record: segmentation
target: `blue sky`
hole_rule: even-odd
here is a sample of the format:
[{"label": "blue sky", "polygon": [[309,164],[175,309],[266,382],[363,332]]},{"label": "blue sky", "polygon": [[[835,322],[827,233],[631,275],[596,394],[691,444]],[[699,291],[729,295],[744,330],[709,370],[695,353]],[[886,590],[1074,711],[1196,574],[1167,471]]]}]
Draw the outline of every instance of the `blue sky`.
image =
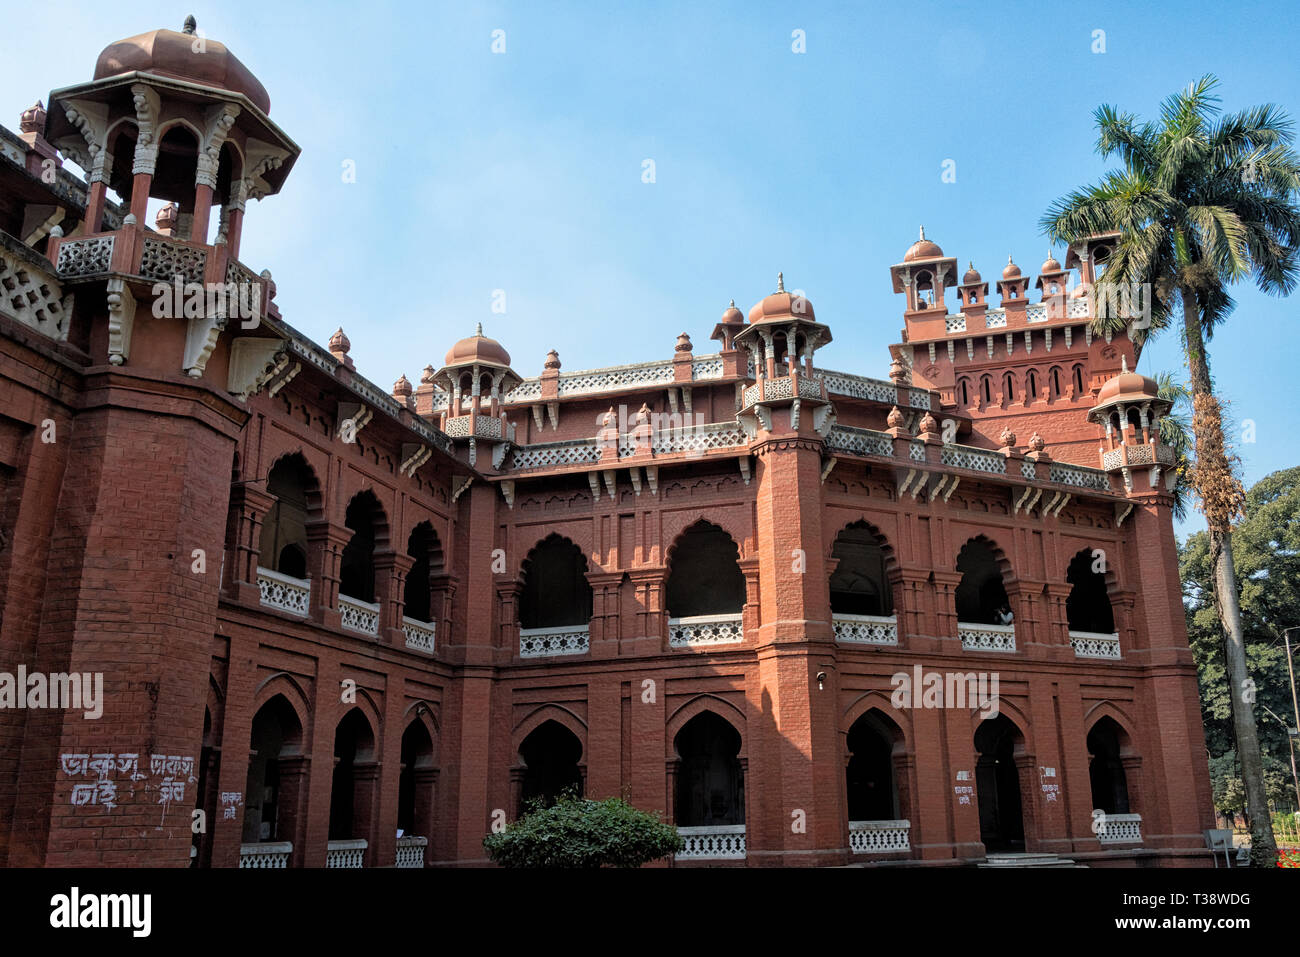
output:
[{"label": "blue sky", "polygon": [[[1091,111],[1103,101],[1151,117],[1163,97],[1206,71],[1219,75],[1227,110],[1269,101],[1300,114],[1300,60],[1293,51],[1300,6],[1285,2],[1220,4],[862,3],[196,3],[189,5],[114,2],[29,5],[0,56],[0,122],[16,130],[19,112],[51,89],[90,79],[98,51],[113,40],[160,27],[178,29],[187,11],[249,66],[271,93],[271,116],[304,150],[281,195],[250,205],[240,259],[274,274],[285,319],[322,343],[342,324],[360,372],[383,386],[440,358],[478,322],[509,349],[518,373],[535,376],[553,346],[568,370],[669,356],[678,332],[689,331],[698,353],[715,351],[707,336],[730,297],[744,310],[774,288],[776,271],[808,295],[836,340],[818,355],[823,366],[884,378],[903,320],[887,274],[925,223],[928,236],[990,278],[1010,255],[1034,274],[1049,248],[1036,223],[1055,197],[1100,175]],[[1247,482],[1300,462],[1293,412],[1296,298],[1275,300],[1241,287],[1236,315],[1212,343],[1213,369],[1234,421],[1254,420],[1256,441],[1238,444]],[[1177,338],[1170,332],[1143,354],[1142,372],[1182,368]],[[505,30],[505,54],[491,52],[493,30]],[[505,290],[505,315],[492,312],[493,290]],[[805,31],[806,53],[792,52],[794,30]],[[955,162],[956,182],[941,181],[944,160]],[[654,160],[655,183],[642,182],[645,159]],[[1093,53],[1096,30],[1105,31],[1105,53]],[[355,162],[356,182],[343,182],[347,160]]]}]

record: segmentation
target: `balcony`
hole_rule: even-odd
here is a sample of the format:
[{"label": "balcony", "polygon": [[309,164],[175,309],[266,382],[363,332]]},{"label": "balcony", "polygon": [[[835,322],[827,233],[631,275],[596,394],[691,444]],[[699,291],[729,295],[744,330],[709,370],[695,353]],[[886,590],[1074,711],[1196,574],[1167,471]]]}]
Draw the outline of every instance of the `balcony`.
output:
[{"label": "balcony", "polygon": [[678,827],[677,831],[685,841],[685,848],[674,856],[677,861],[694,860],[743,860],[746,856],[746,826],[742,824],[687,827]]},{"label": "balcony", "polygon": [[428,840],[425,836],[408,835],[397,838],[396,849],[395,867],[401,869],[422,869],[424,865],[424,859]]},{"label": "balcony", "polygon": [[338,601],[342,627],[358,633],[373,637],[378,637],[379,615],[379,605],[374,603],[367,603],[340,593]]},{"label": "balcony", "polygon": [[1070,630],[1069,635],[1071,645],[1077,658],[1106,659],[1117,660],[1121,658],[1120,646],[1118,633],[1098,633]]},{"label": "balcony", "polygon": [[1103,812],[1094,811],[1094,815],[1101,814],[1098,838],[1101,844],[1142,843],[1142,838],[1140,830],[1141,815],[1133,813],[1127,814],[1111,814]]},{"label": "balcony", "polygon": [[405,635],[405,644],[408,649],[430,654],[434,653],[434,643],[436,626],[434,622],[422,622],[404,616],[402,620],[402,629]]},{"label": "balcony", "polygon": [[545,628],[520,629],[520,649],[519,654],[521,658],[531,658],[582,654],[588,651],[590,642],[588,625]]},{"label": "balcony", "polygon": [[906,820],[884,820],[880,821],[849,821],[849,843],[854,854],[884,854],[910,851],[910,822]]},{"label": "balcony", "polygon": [[835,640],[842,643],[893,646],[898,645],[898,637],[896,616],[885,617],[841,614],[833,614],[832,621]]},{"label": "balcony", "polygon": [[740,643],[744,640],[742,621],[743,615],[738,613],[727,615],[713,615],[695,616],[669,619],[669,643],[671,647],[693,647]]},{"label": "balcony", "polygon": [[292,842],[265,842],[240,844],[239,869],[287,869],[292,849]]},{"label": "balcony", "polygon": [[958,631],[963,651],[1016,652],[1016,647],[1014,625],[999,625],[958,622]]},{"label": "balcony", "polygon": [[256,571],[261,603],[269,607],[295,615],[304,617],[308,615],[310,604],[310,581],[295,578],[260,567]]},{"label": "balcony", "polygon": [[330,840],[327,845],[326,868],[331,869],[360,868],[364,867],[364,857],[368,842],[364,839],[353,839],[349,840]]}]

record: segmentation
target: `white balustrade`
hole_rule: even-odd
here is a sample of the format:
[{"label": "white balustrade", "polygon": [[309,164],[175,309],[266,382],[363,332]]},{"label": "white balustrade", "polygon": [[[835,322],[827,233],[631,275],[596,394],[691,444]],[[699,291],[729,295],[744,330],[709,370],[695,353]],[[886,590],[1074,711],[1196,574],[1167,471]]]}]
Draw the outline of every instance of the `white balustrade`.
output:
[{"label": "white balustrade", "polygon": [[374,603],[368,603],[339,593],[339,607],[342,627],[352,631],[371,636],[377,636],[379,623],[379,605]]},{"label": "white balustrade", "polygon": [[669,644],[673,647],[691,647],[738,643],[744,640],[742,624],[743,614],[738,613],[727,615],[705,615],[669,619]]},{"label": "white balustrade", "polygon": [[395,867],[401,869],[419,869],[424,867],[424,859],[428,840],[425,836],[413,835],[405,835],[396,839],[396,848]]},{"label": "white balustrade", "polygon": [[287,869],[292,849],[292,842],[265,842],[240,844],[239,869]]},{"label": "white balustrade", "polygon": [[743,860],[746,856],[746,825],[726,825],[682,827],[676,829],[685,842],[685,848],[674,856],[676,860]]},{"label": "white balustrade", "polygon": [[305,616],[309,613],[310,599],[310,581],[291,577],[259,566],[256,572],[261,604],[297,615]]},{"label": "white balustrade", "polygon": [[999,625],[958,622],[958,631],[963,650],[974,651],[1015,652],[1016,648],[1014,625]]},{"label": "white balustrade", "polygon": [[1075,655],[1080,658],[1120,659],[1121,655],[1119,638],[1118,633],[1098,633],[1070,630],[1069,636]]},{"label": "white balustrade", "polygon": [[861,854],[905,852],[910,850],[910,822],[906,820],[880,820],[876,821],[849,821],[849,842],[852,852]]},{"label": "white balustrade", "polygon": [[941,454],[941,462],[947,466],[961,468],[993,474],[1006,474],[1006,458],[1001,453],[957,444],[944,444]]},{"label": "white balustrade", "polygon": [[436,622],[422,622],[403,616],[402,629],[405,635],[405,646],[410,649],[432,654],[434,649]]},{"label": "white balustrade", "polygon": [[[1133,813],[1125,814],[1112,814],[1104,812],[1094,811],[1094,816],[1098,821],[1099,828],[1097,835],[1100,842],[1104,844],[1125,843],[1142,843],[1142,838],[1140,829],[1141,815]],[[1097,819],[1099,812],[1101,817]]]},{"label": "white balustrade", "polygon": [[836,641],[844,643],[883,645],[897,645],[898,639],[896,616],[883,617],[841,614],[837,613],[831,618]]},{"label": "white balustrade", "polygon": [[589,650],[589,625],[544,628],[520,629],[520,657],[525,658],[583,654]]},{"label": "white balustrade", "polygon": [[333,840],[328,842],[327,847],[326,868],[331,869],[362,868],[364,864],[364,857],[368,842],[364,839],[351,839],[349,840]]}]

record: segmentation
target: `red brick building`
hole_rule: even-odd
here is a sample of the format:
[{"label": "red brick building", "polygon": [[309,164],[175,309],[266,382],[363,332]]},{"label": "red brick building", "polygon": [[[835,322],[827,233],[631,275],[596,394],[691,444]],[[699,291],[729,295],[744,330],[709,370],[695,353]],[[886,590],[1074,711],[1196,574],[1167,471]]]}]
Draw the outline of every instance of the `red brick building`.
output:
[{"label": "red brick building", "polygon": [[[357,374],[342,329],[322,349],[280,316],[272,279],[238,260],[246,203],[278,192],[299,151],[270,118],[267,91],[221,43],[163,29],[108,46],[88,81],[56,91],[0,136],[0,640],[8,673],[103,676],[102,716],[28,697],[0,709],[0,862],[14,865],[400,866],[482,864],[482,838],[532,798],[572,787],[664,813],[689,839],[680,864],[976,863],[1000,852],[1042,853],[1097,865],[1208,863],[1202,835],[1213,815],[1194,667],[1184,630],[1168,489],[1171,456],[1154,429],[1165,409],[1126,337],[1090,332],[1090,299],[1070,292],[1103,270],[1110,237],[1099,237],[1045,263],[1036,284],[1009,263],[988,303],[989,284],[922,236],[890,271],[906,322],[886,380],[826,369],[833,320],[781,284],[745,314],[732,305],[710,331],[718,350],[703,356],[684,332],[660,359],[570,373],[553,351],[533,378],[481,332],[454,343],[442,363],[385,391]],[[61,167],[66,156],[88,171],[86,183]],[[149,226],[148,198],[169,201]]]}]

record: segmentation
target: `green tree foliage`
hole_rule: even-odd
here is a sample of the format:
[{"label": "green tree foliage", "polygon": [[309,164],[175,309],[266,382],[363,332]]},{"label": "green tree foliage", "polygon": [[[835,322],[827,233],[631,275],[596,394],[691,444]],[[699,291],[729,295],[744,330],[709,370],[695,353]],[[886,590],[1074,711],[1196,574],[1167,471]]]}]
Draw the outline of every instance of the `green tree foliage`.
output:
[{"label": "green tree foliage", "polygon": [[[1246,495],[1244,519],[1236,527],[1232,542],[1238,580],[1249,673],[1255,684],[1256,706],[1267,798],[1281,808],[1294,808],[1295,798],[1286,729],[1265,708],[1289,723],[1295,722],[1282,637],[1283,628],[1300,625],[1300,467],[1274,472],[1253,486]],[[1223,633],[1212,599],[1213,575],[1207,532],[1194,533],[1180,549],[1180,564],[1189,637],[1198,669],[1215,804],[1219,810],[1243,814],[1246,800],[1234,743],[1231,717],[1233,704],[1224,664]],[[1293,654],[1297,649],[1296,634],[1292,641]]]},{"label": "green tree foliage", "polygon": [[518,868],[557,868],[636,867],[682,850],[684,842],[674,826],[662,822],[657,815],[641,811],[618,797],[600,801],[580,798],[570,793],[562,795],[550,807],[536,801],[526,813],[499,833],[489,835],[483,842],[490,859],[499,865]]}]

